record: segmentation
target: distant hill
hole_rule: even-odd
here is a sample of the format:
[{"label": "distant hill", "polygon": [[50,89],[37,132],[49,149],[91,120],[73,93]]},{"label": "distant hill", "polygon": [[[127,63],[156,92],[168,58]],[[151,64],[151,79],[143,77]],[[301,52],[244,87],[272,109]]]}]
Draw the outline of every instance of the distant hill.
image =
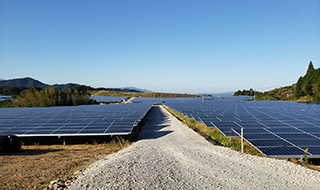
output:
[{"label": "distant hill", "polygon": [[53,86],[55,90],[62,90],[62,91],[66,90],[70,88],[74,88],[80,86],[79,84],[73,83],[69,83],[67,84],[55,84],[51,86]]},{"label": "distant hill", "polygon": [[133,90],[141,92],[149,93],[150,92],[154,92],[146,89],[144,89],[133,87],[125,87],[120,89],[126,89]]},{"label": "distant hill", "polygon": [[47,85],[37,80],[33,79],[29,77],[25,77],[27,78],[20,78],[16,79],[4,80],[0,81],[0,87],[16,87],[14,86],[23,87],[28,87],[26,88],[37,87],[45,88],[49,85]]},{"label": "distant hill", "polygon": [[316,69],[315,70],[311,61],[310,62],[306,74],[298,79],[297,83],[290,86],[283,87],[279,88],[269,91],[261,93],[262,92],[255,92],[256,98],[254,99],[259,100],[284,100],[289,101],[312,102],[320,102],[320,68]]},{"label": "distant hill", "polygon": [[[37,87],[43,88],[47,88],[51,85],[45,84],[35,79],[28,77],[24,78],[20,78],[16,79],[4,80],[0,81],[0,87],[24,87],[28,88]],[[73,88],[79,86],[79,84],[76,84],[70,83],[68,84],[58,84],[52,85],[55,89],[56,90],[65,90],[69,88]]]},{"label": "distant hill", "polygon": [[222,93],[217,93],[213,95],[215,95],[219,97],[232,97],[233,93],[234,92],[226,92]]}]

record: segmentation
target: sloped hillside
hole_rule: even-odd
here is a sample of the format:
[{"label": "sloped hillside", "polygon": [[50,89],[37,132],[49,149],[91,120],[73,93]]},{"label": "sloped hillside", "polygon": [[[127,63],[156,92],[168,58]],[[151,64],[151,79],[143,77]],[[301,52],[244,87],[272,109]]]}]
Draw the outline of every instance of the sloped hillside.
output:
[{"label": "sloped hillside", "polygon": [[296,85],[291,85],[293,86],[288,86],[279,88],[269,91],[263,93],[259,92],[256,93],[256,100],[279,100],[292,101],[296,100],[295,96],[294,95],[296,87]]},{"label": "sloped hillside", "polygon": [[[259,100],[281,100],[290,101],[311,102],[315,102],[319,103],[320,101],[320,68],[316,69],[315,70],[311,61],[310,62],[306,74],[298,79],[297,83],[290,86],[283,87],[275,89],[270,91],[264,92],[255,92],[256,98],[254,99]],[[252,89],[248,90],[239,91],[235,92],[234,96],[245,95],[251,95],[252,97]]]}]

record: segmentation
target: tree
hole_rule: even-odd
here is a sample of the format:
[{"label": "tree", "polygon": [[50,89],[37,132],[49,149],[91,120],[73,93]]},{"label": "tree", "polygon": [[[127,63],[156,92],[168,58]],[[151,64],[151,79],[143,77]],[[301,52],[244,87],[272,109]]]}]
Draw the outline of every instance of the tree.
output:
[{"label": "tree", "polygon": [[314,69],[312,61],[310,61],[307,72],[307,75],[309,75],[313,73]]}]

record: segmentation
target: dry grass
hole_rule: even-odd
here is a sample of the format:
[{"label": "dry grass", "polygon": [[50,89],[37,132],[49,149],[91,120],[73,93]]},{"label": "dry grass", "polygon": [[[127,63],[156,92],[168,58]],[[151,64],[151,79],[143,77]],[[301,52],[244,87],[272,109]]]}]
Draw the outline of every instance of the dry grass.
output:
[{"label": "dry grass", "polygon": [[313,97],[309,95],[301,97],[296,101],[299,102],[313,102]]},{"label": "dry grass", "polygon": [[319,165],[315,165],[309,164],[308,165],[304,165],[304,166],[314,170],[320,171],[320,166]]},{"label": "dry grass", "polygon": [[66,179],[74,174],[75,172],[85,168],[95,161],[103,158],[108,154],[115,152],[131,144],[130,142],[118,139],[119,140],[108,143],[98,144],[66,145],[68,146],[58,145],[42,145],[22,146],[22,150],[20,153],[4,154],[0,154],[0,189],[42,189],[49,186],[50,181],[57,179]]}]

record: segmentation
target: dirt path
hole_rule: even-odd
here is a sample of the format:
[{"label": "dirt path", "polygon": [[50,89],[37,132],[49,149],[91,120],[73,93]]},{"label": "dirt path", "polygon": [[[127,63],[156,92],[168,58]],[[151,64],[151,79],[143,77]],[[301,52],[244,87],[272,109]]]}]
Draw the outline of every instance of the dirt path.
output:
[{"label": "dirt path", "polygon": [[320,173],[285,161],[242,154],[227,148],[212,145],[203,138],[172,116],[162,106],[157,106],[152,109],[136,143],[91,165],[85,172],[85,174],[76,180],[70,189],[303,189],[320,189]]},{"label": "dirt path", "polygon": [[134,97],[130,97],[129,99],[123,102],[123,104],[125,104],[130,102],[134,99],[136,98]]}]

